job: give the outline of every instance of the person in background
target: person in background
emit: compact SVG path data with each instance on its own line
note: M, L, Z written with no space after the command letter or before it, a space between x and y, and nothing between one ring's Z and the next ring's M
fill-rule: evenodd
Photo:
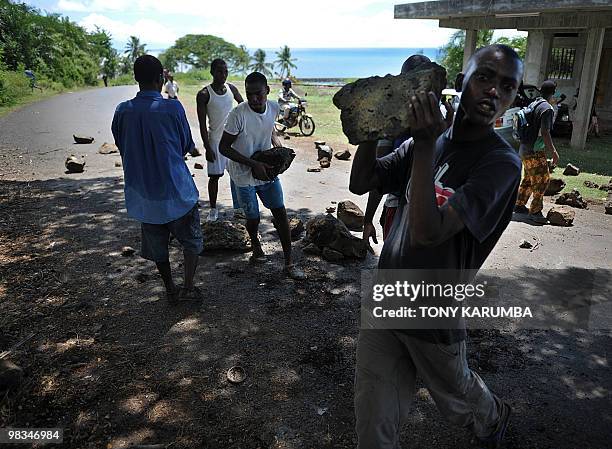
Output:
M228 115L232 109L234 101L239 104L244 101L237 88L232 84L226 83L228 74L227 63L221 59L212 60L210 72L213 78L212 83L199 91L196 97L197 111L201 136L205 150L209 180L208 189L210 209L207 219L209 221L216 221L218 217L217 201L219 180L224 174L227 164L227 158L219 153L219 145ZM239 214L239 206L233 181L230 178L230 183L234 212ZM208 120L208 128L206 125Z
M524 168L524 175L519 190L514 212L518 214L528 214L529 219L538 225L547 223L546 217L542 214L543 206L543 197L550 179L546 152L551 152L553 165L557 165L559 157L551 136L551 132L554 121L554 109L550 103L556 90L556 84L550 80L546 80L540 88L541 96L532 103L535 108L533 113L534 127L536 131L526 142L521 142L519 152ZM531 196L532 200L529 209L525 206Z
M282 81L282 87L279 92L278 98L278 102L283 113L283 119L286 120L289 118L290 110L298 106L291 100L299 100L301 99L295 92L292 88L292 81L288 78Z
M168 72L167 76L167 80L164 86L164 91L167 95L169 99L173 99L178 100L179 87L177 82L174 79L172 74Z
M141 222L141 257L155 262L164 284L168 301L174 302L179 299L202 300L202 292L194 284L194 277L198 263L198 257L203 248L203 241L198 204L199 193L183 158L194 146L191 133L184 109L180 102L164 100L160 92L163 85L163 69L159 60L150 54L136 58L134 65L134 76L139 85L139 91L135 97L118 105L113 118L111 129L122 159L125 199L128 216ZM181 288L174 283L169 258L169 239L172 234L183 246L184 264L184 284Z

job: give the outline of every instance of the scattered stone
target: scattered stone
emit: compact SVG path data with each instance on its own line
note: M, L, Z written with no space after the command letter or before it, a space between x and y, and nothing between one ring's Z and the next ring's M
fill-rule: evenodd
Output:
M326 145L326 141L319 140L315 140L314 143L315 147L318 147L322 145Z
M567 192L562 194L556 199L555 203L561 205L565 205L573 207L582 209L586 209L588 206L587 202L583 199L580 193L577 189L573 189L571 192Z
M600 190L608 192L612 191L612 183L606 185L602 185L599 187L599 191Z
M228 370L226 375L227 379L230 383L237 384L241 383L245 381L247 377L246 372L241 366L233 366Z
M599 185L594 182L589 180L585 180L584 182L584 186L588 188L599 189L600 187Z
M105 142L99 147L98 153L103 154L107 154L118 153L119 151L117 146L116 145Z
M322 250L313 243L310 243L304 247L303 250L304 253L319 256L322 254Z
M307 168L307 172L321 172L321 168L317 167L309 167L311 168Z
M326 247L337 251L347 258L351 258L364 259L367 254L367 241L353 235L343 223L331 215L313 217L306 224L306 237L303 239L305 244L312 243L321 249Z
M326 145L322 145L317 147L317 160L321 161L322 159L326 159L330 160L333 156L333 149L330 147Z
M546 190L544 194L546 196L550 196L555 195L565 188L566 184L562 179L554 178L550 178L550 180Z
M353 202L349 200L345 200L338 203L338 207L337 218L346 225L349 230L354 231L363 231L364 216L364 212Z
M572 226L575 216L575 211L567 206L554 206L548 211L547 218L552 225L561 226L567 227Z
M525 249L529 249L533 248L533 245L528 241L524 239L520 241L519 247Z
M326 213L333 214L336 210L336 208L331 206L326 208Z
M290 233L292 241L296 241L300 239L305 229L304 224L300 217L296 215L290 215L288 217ZM271 220L275 228L277 229L276 223L274 219Z
M23 372L22 368L7 360L3 359L0 362L0 390L8 390L13 389L19 386L22 380L23 376Z
M557 165L553 164L552 159L547 159L547 162L549 173L552 173L556 167L556 166Z
M251 242L245 226L239 222L218 220L213 222L204 221L201 225L204 237L203 253L210 251L229 251L246 252L251 250Z
M612 193L608 193L607 201L606 201L604 205L605 209L605 214L612 215Z
M124 257L130 257L134 255L136 251L135 249L129 246L124 246L121 251L121 255Z
M284 135L284 140L290 140L290 136L288 135Z
M117 167L122 167L122 162L120 161L115 161L114 166Z
M319 160L319 161L321 168L329 168L331 164L330 161L331 160L327 158L323 158Z
M194 169L198 169L200 170L204 168L204 166L200 163L196 162L194 165Z
M70 155L67 159L65 163L66 170L70 173L82 173L84 170L85 162L84 158L79 159L74 155Z
M351 158L351 154L349 150L345 150L343 151L339 151L334 154L334 158L335 157L340 160L348 160Z
M343 131L348 138L350 143L355 145L365 141L396 137L402 135L410 126L406 104L415 93L422 91L428 92L433 91L439 99L442 90L446 85L446 69L435 63L423 63L408 73L396 76L390 75L383 77L377 76L358 80L352 83L347 84L334 95L333 102L336 107L341 110L341 119Z
M570 176L578 176L580 172L580 169L577 167L573 165L568 163L563 173L563 175Z
M90 144L94 142L94 137L86 136L78 136L73 134L73 136L75 143L80 144Z
M322 257L326 260L332 262L339 262L343 260L344 259L344 255L338 251L331 249L327 247L324 247L322 251Z
M293 149L285 147L276 147L268 150L260 151L255 152L251 157L251 159L268 164L273 167L266 172L270 180L271 179L284 172L289 168L296 155Z

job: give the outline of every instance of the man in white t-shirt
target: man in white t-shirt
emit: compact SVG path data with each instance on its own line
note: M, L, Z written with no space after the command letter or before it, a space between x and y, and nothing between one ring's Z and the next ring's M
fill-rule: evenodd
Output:
M178 83L173 79L173 75L169 73L167 75L167 80L164 86L164 91L167 95L169 100L170 99L178 99L178 94L179 90Z
M238 90L233 84L227 83L228 70L226 62L221 59L214 59L211 64L210 72L213 78L212 83L199 91L196 97L197 109L201 136L205 150L209 180L208 189L210 208L207 221L216 221L218 217L217 201L219 180L223 175L227 166L227 158L219 153L219 146L228 114L232 111L234 101L239 104L244 101ZM234 210L238 211L239 207L236 196L234 183L231 181L231 190Z
M268 149L272 146L281 146L273 132L275 120L279 110L278 104L267 100L270 90L265 76L257 71L246 76L245 87L247 101L240 104L229 113L219 147L220 153L229 159L228 168L231 178L235 184L238 200L247 218L246 227L252 242L253 251L252 262L262 262L266 260L258 236L258 228L260 220L258 197L266 208L270 210L274 218L282 246L285 262L285 273L295 279L305 279L305 274L293 264L289 225L283 197L282 187L279 178L270 179L268 173L269 165L250 159L255 152Z

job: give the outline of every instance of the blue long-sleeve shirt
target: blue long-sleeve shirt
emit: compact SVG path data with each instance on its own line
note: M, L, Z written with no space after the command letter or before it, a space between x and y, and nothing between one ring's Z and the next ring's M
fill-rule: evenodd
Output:
M164 99L160 93L155 91L139 91L135 98L121 103L116 109L111 127L114 138L122 158L124 174L126 207L129 216L144 223L161 224L167 223L181 217L191 210L199 198L199 193L184 160L184 155L195 147L184 109L179 101Z

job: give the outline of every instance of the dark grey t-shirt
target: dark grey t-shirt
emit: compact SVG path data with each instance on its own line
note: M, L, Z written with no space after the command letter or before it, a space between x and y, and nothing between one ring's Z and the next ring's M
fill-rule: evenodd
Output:
M412 160L412 140L406 141L395 152L377 160L377 173L382 184L380 189L381 193L402 191L399 204L389 235L385 241L379 260L379 269L410 269L471 270L474 274L481 267L510 221L517 194L521 171L521 162L517 154L504 140L492 130L488 136L478 141L470 142L454 142L448 136L448 131L436 140L434 174L435 188L438 206L449 203L458 214L465 225L464 229L436 247L422 248L412 247L408 230L410 220L407 196ZM404 331L425 340L449 344L465 338L465 329L432 329Z
M544 100L537 105L534 112L535 122L534 131L527 142L521 142L519 149L519 155L522 157L532 155L537 151L542 151L537 148L534 149L536 142L541 135L540 130L543 129L552 130L554 119L554 110L551 104Z

